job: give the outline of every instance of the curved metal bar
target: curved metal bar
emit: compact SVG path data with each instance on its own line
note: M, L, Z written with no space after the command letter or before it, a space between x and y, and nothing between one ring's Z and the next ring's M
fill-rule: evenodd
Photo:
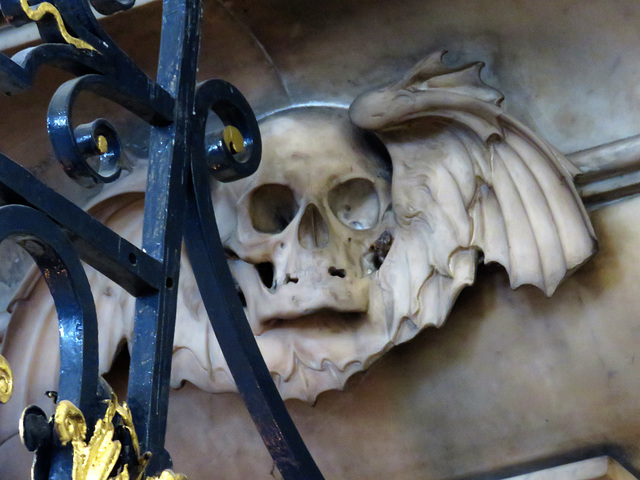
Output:
M29 206L43 212L56 222L73 243L78 255L85 261L103 274L119 284L133 296L141 296L156 293L163 282L161 263L114 232L77 206L41 182L26 170L4 155L0 154L0 204L19 204Z
M28 90L32 86L35 75L42 65L51 65L75 75L104 72L110 69L107 58L97 54L84 54L71 45L61 44L44 44L22 50L10 58L0 52L0 88L6 95L13 95Z
M85 272L70 242L57 225L44 214L32 208L20 205L0 206L0 240L12 239L29 253L40 270L53 298L58 316L60 339L60 370L58 392L59 399L66 399L78 406L91 421L95 421L96 400L98 380L98 330L95 308L92 295Z
M168 112L159 111L148 96L137 95L125 86L104 75L87 75L67 82L58 88L49 105L47 125L52 145L57 158L67 175L83 185L89 187L96 184L112 182L119 177L121 169L118 163L121 147L119 138L114 128L105 120L99 119L91 124L80 126L74 130L72 122L72 108L77 95L84 90L89 91L115 102L152 124L169 124ZM100 156L100 167L94 168L86 160L92 156Z
M271 378L237 298L215 222L209 188L210 169L223 182L248 176L257 169L262 148L257 123L246 100L234 87L223 81L208 82L195 94L201 8L200 0L165 0L157 83L150 79L117 46L100 27L86 0L53 0L37 14L25 0L0 0L1 11L16 25L35 19L44 41L65 43L43 45L22 51L11 59L0 54L0 85L8 94L26 90L31 86L36 70L47 63L81 76L60 86L49 105L48 128L54 149L69 175L85 185L114 180L118 171L113 169L119 146L116 132L104 119L72 128L72 105L79 91L88 90L123 106L151 124L149 177L146 191L143 248L139 250L15 166L7 166L8 159L0 154L0 202L25 204L41 210L15 205L0 208L0 238L13 238L31 253L48 283L60 318L61 352L60 397L76 403L90 424L95 418L98 370L95 309L88 282L67 233L82 257L137 296L129 380L128 400L143 451L153 452L147 473L155 474L171 466L171 458L164 448L182 235L193 258L201 258L193 266L209 317L243 398L279 470L286 479L318 479L322 477L294 425ZM230 138L218 134L205 153L205 121L211 110L232 131ZM69 478L73 458L62 448L54 451L50 478ZM134 0L90 0L107 14L131 6ZM92 168L87 162L87 156L105 155L106 170Z
M100 14L105 15L109 15L132 8L135 4L135 0L90 0L92 5Z
M43 41L55 43L65 41L65 34L60 30L69 29L81 42L85 42L92 48L103 52L105 48L115 47L115 44L101 27L92 11L88 0L47 0L39 2L28 2L24 0L0 0L0 7L7 21L14 26L19 27L33 20L37 25ZM96 10L103 14L107 15L131 8L135 4L135 0L91 0ZM63 24L58 24L58 17L62 20Z
M275 386L260 352L239 300L224 253L216 223L210 192L208 170L203 162L195 160L192 164L191 184L188 193L187 215L184 233L189 258L199 260L192 263L193 271L209 318L228 365L249 412L277 467L285 479L323 479L322 475L301 438Z
M29 89L33 81L33 76L30 76L27 71L4 54L0 53L0 88L5 95L10 95Z
M225 182L233 181L253 174L257 169L259 165L262 149L261 139L258 125L251 108L242 94L232 85L226 81L215 79L203 83L197 90L195 104L195 115L193 121L192 160L200 164L208 163L212 173L217 180ZM211 111L217 115L224 125L238 129L242 139L241 149L236 146L236 151L232 152L223 137L223 131L208 136L205 152L205 128L208 116Z
M101 51L114 49L122 55L122 52L102 28L91 9L89 0L52 0L60 11L65 20L65 23L81 38L88 40L93 37L99 42L95 42L89 41L97 50ZM131 8L135 4L135 0L90 0L96 10L105 15L109 15L113 13Z
M30 2L26 0L0 0L0 7L7 21L17 28L31 21L35 21L43 41L55 43L60 42L74 43L78 47L93 50L95 45L100 43L100 39L94 34L102 32L86 1L87 0L73 0L70 5L63 0L52 0L36 2ZM68 26L74 35L70 34Z
M139 95L153 100L154 104L171 106L171 110L163 110L170 118L173 111L173 104L167 102L171 99L169 88L165 89L151 79L128 57L102 28L90 7L88 0L55 0L54 2L60 11L68 27L78 36L93 46L100 55L105 57L108 70L100 70L103 74L111 76L119 83L128 85L131 90ZM134 5L135 0L92 0L92 3L99 3L106 13L111 13L130 8ZM179 9L176 13L185 16L193 6L189 5ZM80 54L88 57L95 56L94 52L87 50L78 50ZM141 94L147 91L147 95Z
M49 64L65 70L75 75L99 73L111 78L112 88L116 85L115 91L126 91L128 97L135 98L151 107L155 115L141 117L154 124L169 124L172 118L174 103L170 93L148 77L113 41L102 29L86 0L59 0L51 2L46 2L53 11L64 19L64 28L69 28L80 41L90 45L91 49L65 44L64 34L59 31L60 27L52 15L44 15L37 21L43 40L53 42L23 50L10 59L0 53L0 87L6 94L14 94L30 88L36 71L44 64ZM20 0L0 0L0 7L6 18L15 25L21 25L31 20L26 15ZM112 13L133 6L134 0L95 0L103 9Z
M58 316L60 364L57 396L59 400L68 400L80 408L89 425L94 425L101 405L98 396L99 363L98 354L98 328L94 301L86 275L72 245L59 227L43 213L23 205L0 206L0 241L7 239L13 240L30 254L42 274L52 296ZM70 479L73 463L73 452L70 446L55 445L36 455L32 478L57 480Z
M83 53L71 45L57 44L45 44L23 50L10 58L0 52L0 90L6 94L11 95L28 90L32 85L36 72L44 65L54 66L77 76L95 73L102 73L107 79L102 83L109 83L112 90L124 92L124 96L136 99L141 103L147 105L142 118L152 123L160 125L170 123L175 102L169 93L138 70L131 70L107 57L94 53Z

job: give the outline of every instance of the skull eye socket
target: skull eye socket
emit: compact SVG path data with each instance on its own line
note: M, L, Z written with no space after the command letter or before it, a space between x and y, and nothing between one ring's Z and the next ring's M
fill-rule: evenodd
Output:
M350 228L357 230L366 230L375 226L378 222L380 210L380 202L373 182L365 179L351 179L331 189L328 196L329 206L338 219L345 225Z
M299 207L296 201L292 190L288 187L284 185L274 184L266 184L255 189L251 194L249 207L251 222L254 229L260 232L265 233L274 234L282 232L291 222L295 216Z

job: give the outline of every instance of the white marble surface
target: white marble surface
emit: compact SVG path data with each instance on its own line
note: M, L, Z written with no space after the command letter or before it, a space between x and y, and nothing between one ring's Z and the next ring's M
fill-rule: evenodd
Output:
M507 480L636 480L637 478L612 458L604 456L580 461L549 468L508 478Z
M327 479L417 478L439 479L471 475L612 445L625 454L632 465L639 465L637 398L640 382L637 362L640 357L640 297L637 293L639 254L634 241L640 236L640 224L629 220L640 213L640 197L594 211L591 215L601 248L593 260L561 285L550 300L532 286L512 291L504 271L498 268L480 271L477 286L464 290L447 324L441 330L428 329L413 340L391 351L367 372L351 378L345 392L326 392L311 406L295 400L286 403ZM225 478L271 478L272 463L239 397L234 394L210 394L188 385L171 393L167 447L175 459L176 469L200 479L215 471ZM0 471L27 472L30 456L14 436L0 447Z
M472 475L591 448L615 445L638 469L640 462L638 405L640 344L638 250L640 201L635 198L591 213L601 249L593 261L561 286L551 300L529 286L511 292L505 273L498 269L481 271L479 286L465 291L443 330L426 330L410 343L393 350L367 372L351 379L346 392L323 393L313 407L291 400L287 405L327 478L418 478L439 479ZM365 88L387 83L435 48L450 48L453 62L482 59L487 62L487 82L502 89L508 99L504 108L567 153L635 134L640 130L640 52L636 41L640 26L640 7L636 1L499 1L401 2L335 0L314 4L235 1L207 3L201 78L223 77L239 85L261 114L291 104L312 101L347 103ZM235 394L211 395L188 385L172 393L167 446L176 461L176 469L197 478L209 478L212 471L224 478L273 478L272 464L239 398ZM0 108L19 108L26 115L19 125L1 118L1 149L33 167L47 156L33 145L46 145L40 116L49 98L46 91L30 98L0 99ZM158 21L151 4L131 13L136 29L125 22L113 22L111 29L149 73L153 73ZM0 447L0 471L12 478L27 478L31 455L13 437ZM25 138L10 133L29 130L31 124L38 132Z
M366 373L352 378L345 392L328 392L320 396L313 408L294 400L287 404L307 443L327 478L371 479L376 478L451 478L476 474L590 449L617 446L634 466L640 465L638 406L640 343L638 280L640 256L634 242L640 234L638 223L628 221L640 212L640 198L602 208L592 214L601 249L592 262L567 280L550 300L531 286L512 291L501 268L482 271L477 286L464 291L447 324L440 330L427 330L410 342L393 350ZM172 395L168 444L179 467L195 476L215 467L231 478L269 478L271 463L237 397L230 395L208 395L188 386ZM199 412L191 421L179 413L187 408ZM238 441L221 445L214 439L232 437ZM243 457L242 470L233 462Z
M227 79L239 87L259 115L294 104L326 102L347 106L361 91L392 81L431 51L448 48L452 64L481 60L487 64L484 74L488 84L500 88L507 98L504 108L566 154L640 133L640 68L640 53L636 47L640 18L640 8L635 0L581 2L544 0L533 3L523 0L436 1L408 0L391 4L383 0L327 0L321 4L307 3L235 0L205 2L199 81L214 77ZM65 75L48 69L29 94L10 98L0 97L0 111L21 110L17 118L0 118L1 151L34 171L41 178L81 204L88 196L64 176L53 160L42 119L51 96ZM104 21L107 31L149 75L156 76L161 1L151 3ZM92 121L97 113L114 121L125 141L138 147L146 130L106 102L92 102L81 107L83 120ZM16 282L10 276L5 283Z

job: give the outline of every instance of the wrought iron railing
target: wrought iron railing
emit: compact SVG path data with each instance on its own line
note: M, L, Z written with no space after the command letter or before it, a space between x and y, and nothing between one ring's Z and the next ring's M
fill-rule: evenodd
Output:
M209 175L226 183L252 174L259 164L261 145L257 123L249 105L237 89L222 80L211 80L196 88L201 3L197 0L164 0L160 56L157 78L154 82L126 56L102 29L91 7L106 16L132 7L135 0L65 0L0 0L0 6L6 21L17 27L35 21L43 42L10 58L0 53L0 85L4 94L17 94L30 90L35 74L44 64L62 68L76 77L60 86L49 104L47 128L53 149L66 174L84 187L117 181L121 170L122 145L115 127L103 118L81 126L72 124L73 103L80 92L88 91L119 104L150 124L150 152L142 244L140 249L116 234L2 154L0 158L0 240L11 238L31 254L48 285L58 312L60 331L60 371L56 415L49 420L37 406L26 410L21 421L23 443L36 452L35 479L85 478L92 471L99 478L137 478L156 476L171 467L171 458L164 448L181 245L184 238L190 257L200 259L192 265L208 315L239 390L278 469L285 478L321 478L274 385L248 325L227 266L216 225L209 188ZM98 373L98 329L93 298L80 259L118 283L137 299L126 404L120 404ZM218 135L205 134L206 119L212 112L225 126ZM0 402L10 390L10 372L0 364Z

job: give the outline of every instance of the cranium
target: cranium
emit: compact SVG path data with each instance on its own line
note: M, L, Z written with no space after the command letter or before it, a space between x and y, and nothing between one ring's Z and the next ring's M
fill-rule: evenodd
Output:
M460 290L473 283L478 260L505 265L514 288L528 282L550 295L566 275L596 251L593 232L571 179L577 170L553 148L499 108L503 95L480 81L480 63L454 70L442 64L440 51L421 62L396 84L361 95L351 106L348 118L339 110L291 109L268 118L261 123L265 147L262 164L255 177L214 189L214 202L223 241L231 253L230 265L247 305L247 315L267 364L283 396L312 400L323 390L342 387L351 373L366 368L392 346L413 338L422 328L443 324ZM383 141L393 165L393 185L390 193L384 154L368 145L355 125L374 132Z
M238 283L246 301L248 317L255 335L261 335L265 330L294 325L301 327L334 317L349 322L357 314L367 313L371 277L379 266L380 260L375 241L385 233L384 215L390 205L390 166L364 135L349 122L345 111L313 108L274 116L262 123L261 127L265 142L262 162L256 174L244 180L218 188L214 197L214 205L233 205L237 222L221 222L221 229L235 223L237 227L226 236L225 243L233 257L239 257L240 262L232 262ZM242 262L252 264L253 268L247 268ZM222 215L227 220L231 216L227 213Z
M595 252L596 242L590 222L572 182L577 169L555 149L500 108L501 94L480 81L480 63L454 70L442 64L439 53L422 61L397 83L361 95L347 110L332 108L294 108L266 117L261 123L264 148L262 164L255 175L240 181L212 186L215 211L222 240L228 251L231 270L245 299L247 316L267 365L283 397L313 401L320 392L342 387L351 374L367 367L396 344L409 340L427 326L442 326L460 290L473 282L478 260L503 264L514 287L531 283L550 295L564 278ZM185 260L181 269L171 385L178 388L185 380L214 393L236 388L202 305L190 266ZM101 371L107 371L121 344L132 337L133 299L104 277L92 272L89 276L94 290L101 329ZM23 364L44 377L55 379L57 351L29 355L32 332L56 331L54 305L35 301L15 310L4 352L38 358ZM114 194L95 207L96 216L135 243L140 243L143 196ZM120 192L144 191L144 175L119 182ZM42 382L22 392L25 400L52 385ZM39 326L23 320L37 317Z
M231 268L246 306L246 313L268 365L285 396L296 396L311 400L322 390L341 387L347 377L340 373L347 369L361 369L361 364L353 361L361 347L352 339L367 321L372 278L382 262L392 240L388 227L392 224L390 166L386 152L375 138L356 128L349 120L346 110L315 107L291 110L268 117L261 124L264 146L263 157L257 173L246 179L214 188L214 204L223 241L229 252ZM302 375L303 391L292 375ZM326 369L335 369L335 375L326 375Z

